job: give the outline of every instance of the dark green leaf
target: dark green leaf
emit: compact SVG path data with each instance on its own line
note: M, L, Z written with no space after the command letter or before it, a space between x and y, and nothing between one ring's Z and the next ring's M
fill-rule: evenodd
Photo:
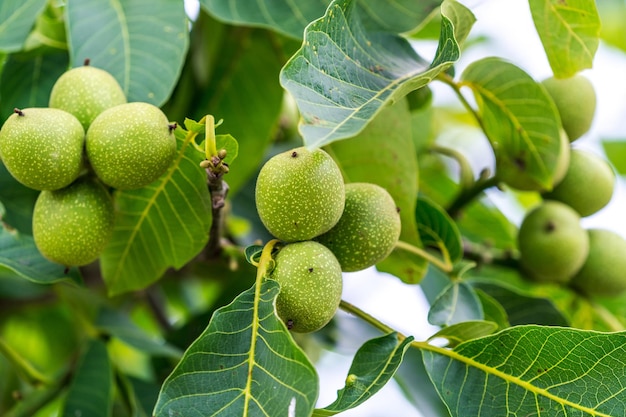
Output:
M483 320L484 315L480 301L477 295L471 286L467 282L461 281L454 281L449 284L437 297L432 304L428 314L428 321L434 325L448 326L466 321L477 320Z
M166 173L150 185L137 190L116 192L116 220L112 239L101 256L101 270L110 294L114 294L144 288L161 277L168 267L179 269L196 256L206 243L211 222L211 203L206 181L206 174L199 164L205 157L191 145L192 138L186 138L186 132L180 127L175 130L178 146L178 155Z
M188 25L183 2L166 0L124 0L112 1L90 0L68 0L66 8L68 39L70 47L71 62L73 67L82 66L86 58L91 60L91 65L106 70L118 80L129 101L138 101L147 102L160 106L167 100L179 77L188 45Z
M449 262L455 263L462 258L463 253L460 233L454 221L444 210L430 199L423 197L418 197L415 212L416 221L421 240L425 247L431 246L441 251L445 259Z
M620 175L626 175L626 140L622 140L618 141L614 140L606 140L601 142L608 159Z
M110 417L113 401L113 367L108 353L106 344L100 340L93 340L89 342L86 352L82 356L78 364L76 373L70 386L61 416L66 417Z
M271 1L263 0L251 2L247 0L231 0L227 1L219 0L200 0L200 4L210 13L219 19L232 24L257 26L271 29L295 38L302 38L302 34L306 25L313 20L323 15L330 0L310 0L303 2L294 2L286 0Z
M67 51L53 53L27 54L12 54L8 58L0 76L0 115L3 121L12 113L14 108L44 107L48 105L50 92L58 77L67 70L68 60Z
M216 311L204 333L191 345L163 385L154 412L155 417L166 417L177 415L188 417L197 417L220 414L236 416L287 416L308 417L312 413L318 393L318 378L314 368L300 349L294 342L284 324L275 314L274 302L279 290L279 284L268 279L260 287L254 286L241 294L230 304Z
M0 223L0 266L25 279L40 284L51 284L56 282L69 280L79 282L81 279L78 271L74 268L66 272L64 266L49 261L42 256L35 245L33 238L27 235L21 234L17 231L9 228L3 223Z
M307 27L302 47L283 68L280 78L282 84L296 100L302 116L300 128L306 145L310 147L319 147L357 134L381 111L385 104L399 99L411 91L424 86L458 59L460 52L455 30L457 22L453 19L460 16L467 17L466 9L457 2L444 2L442 9L442 26L439 47L431 64L417 55L406 39L395 34L380 32L367 33L355 0L335 0L329 7L325 16Z
M496 323L499 329L504 329L510 327L507 313L503 306L493 297L475 286L473 287L480 300L483 310L485 320Z
M417 2L413 0L379 1L381 0L358 0L358 8L365 28L369 31L381 31L399 33L410 32L423 23L429 16L442 2L442 0L424 0Z
M423 353L426 368L438 392L450 410L453 417L487 417L508 415L523 416L591 416L614 417L626 414L626 402L624 398L624 372L626 360L626 333L603 333L565 328L532 326L521 326L505 330L494 335L463 343L453 350L432 347Z
M474 320L454 324L444 328L437 332L428 339L431 340L441 338L447 339L449 347L455 347L463 342L492 334L498 329L498 325L494 322L481 320Z
M46 0L3 0L0 4L0 51L11 52L20 50L32 28L38 15L39 15L46 5Z
M2 202L4 210L0 218L7 224L23 233L32 235L32 214L35 202L40 191L31 189L21 184L12 177L2 162L0 162L0 202Z
M411 134L411 119L406 100L401 100L392 106L386 106L376 118L357 136L347 140L336 142L326 148L340 166L346 182L367 182L377 184L388 190L400 210L402 229L400 239L415 246L421 246L414 213L418 188L418 169ZM397 276L407 283L418 283L426 271L426 264L423 259L396 248L387 259L378 264L379 269Z
M408 337L399 342L397 333L391 333L387 335L367 341L357 352L349 369L345 387L338 391L338 398L331 404L321 409L316 409L313 416L317 417L332 416L360 405L381 389L393 376L400 365L405 353L414 337Z
M472 286L483 291L501 304L507 313L509 321L511 325L533 324L542 325L568 326L569 322L561 312L557 308L549 298L535 297L522 294L521 292L503 283L489 283L476 281L472 283Z
M599 44L600 31L601 25L595 0L570 0L566 2L562 0L529 0L530 7L534 23L545 50L554 75L558 78L568 78L580 71L592 67L594 57Z
M403 361L394 377L408 401L424 416L441 417L449 417L449 413L445 405L434 388L423 363L422 352L417 349L409 349L406 353Z
M482 120L485 132L494 150L496 158L496 174L506 183L515 182L515 188L521 183L525 189L551 189L560 149L560 120L557 109L545 90L536 81L520 68L499 58L490 57L476 61L469 65L462 75L462 83L473 90Z
M254 264L258 262L263 249L263 245L253 245L246 247L244 253L246 259L249 263L254 265Z
M100 311L95 323L95 327L106 335L116 337L127 344L147 354L159 356L167 356L179 359L182 354L177 348L147 334L143 329L136 325L125 315L120 311L104 307Z

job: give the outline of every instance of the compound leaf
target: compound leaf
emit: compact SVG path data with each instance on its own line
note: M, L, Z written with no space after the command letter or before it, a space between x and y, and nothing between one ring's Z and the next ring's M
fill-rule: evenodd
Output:
M241 294L230 304L216 311L206 329L185 353L182 359L162 387L154 412L155 417L175 416L198 417L213 415L246 416L285 416L308 417L312 413L318 393L318 378L314 368L300 348L294 342L284 324L275 314L274 301L279 291L279 283L267 279L259 288L255 285Z
M543 45L553 72L556 78L569 78L581 70L591 68L599 43L601 24L595 0L570 0L566 2L561 0L528 0L535 26Z
M181 71L188 44L188 25L183 2L164 0L68 0L66 10L68 37L70 49L71 63L73 67L82 66L87 58L93 66L107 70L118 80L129 101L140 101L147 102L160 106L166 101L174 87Z
M112 239L101 256L101 269L110 294L115 294L144 288L158 279L170 267L179 269L195 256L206 244L211 223L211 203L206 180L206 173L199 165L204 158L204 154L199 152L192 146L193 134L187 135L182 128L178 127L175 132L178 145L178 154L168 171L152 184L137 190L116 192L116 220Z
M301 113L300 131L307 146L311 148L323 146L337 140L352 137L361 131L366 125L386 104L402 97L411 91L424 86L440 73L448 68L459 58L460 52L456 29L458 23L455 19L460 17L473 19L472 15L459 3L447 1L442 4L442 22L439 46L433 60L429 63L417 54L406 39L394 33L377 31L368 32L363 22L355 0L334 0L324 16L307 26L302 47L287 63L281 72L280 81L296 100Z
M605 417L626 415L626 405L624 380L626 376L626 333L604 333L564 328L529 325L510 328L494 335L466 342L451 350L429 346L425 347L423 354L425 366L439 394L454 417L537 416L590 416Z

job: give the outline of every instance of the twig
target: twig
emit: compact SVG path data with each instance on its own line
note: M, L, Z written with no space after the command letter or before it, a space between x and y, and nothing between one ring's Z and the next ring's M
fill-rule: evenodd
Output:
M435 256L429 253L423 249L415 246L409 243L402 241L398 241L396 244L396 248L404 250L420 257L431 263L444 272L448 273L453 270L453 265L446 263Z

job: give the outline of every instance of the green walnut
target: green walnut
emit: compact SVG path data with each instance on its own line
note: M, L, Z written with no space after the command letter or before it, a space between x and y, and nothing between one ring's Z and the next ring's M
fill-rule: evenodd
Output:
M528 159L532 156L527 152L522 152L518 158L512 158L498 156L496 160L496 177L502 182L515 189L525 191L545 191L546 187L538 182L527 174ZM559 138L559 153L552 169L552 184L555 184L562 180L569 164L570 156L570 143L563 129L561 130Z
M151 104L142 102L132 102L110 108L101 113L92 123L86 135L86 154L96 175L106 184L116 189L125 190L137 189L152 183L168 169L176 154L176 141L172 128L165 114L157 107Z
M5 166L15 179L28 187L38 190L54 190L62 188L72 183L79 175L84 166L83 152L85 133L79 121L71 114L59 109L43 108L26 108L21 110L17 109L5 122L0 132L0 155Z
M562 126L571 142L580 137L590 129L594 117L596 105L596 95L595 90L589 79L579 74L572 77L563 79L551 77L542 81L543 86L544 86L556 105L561 119Z
M345 186L345 207L341 218L333 228L315 239L330 249L339 261L344 272L358 271L374 265L388 256L395 246L400 236L401 226L400 216L396 205L391 195L383 188L377 185L369 183L350 183Z
M36 201L33 214L33 237L36 245L43 256L52 261L67 266L78 266L88 264L96 260L108 242L112 233L114 221L114 211L112 199L106 188L98 181L89 177L82 177L68 187L54 191L42 191Z
M331 251L321 244L314 241L292 242L281 248L275 258L275 268L271 273L270 278L278 282L282 288L276 300L276 306L277 314L291 331L302 333L312 332L320 329L332 319L340 303L342 290L342 275L341 266Z
M571 285L587 295L592 296L618 296L626 291L626 240L620 235L612 231L603 229L590 229L588 233L589 237L589 253L582 267L571 281Z
M322 149L308 150L304 146L275 155L264 164L258 176L255 191L256 205L259 216L268 231L278 239L288 242L309 240L330 230L338 221L343 211L345 203L345 187L341 172L334 160Z
M570 163L565 176L551 192L544 194L544 198L559 201L570 206L578 212L582 218L595 213L607 205L612 198L615 182L615 174L608 163L600 157L588 151L577 149L571 151Z
M565 204L555 201L546 201L530 211L523 220L518 233L518 246L520 253L520 262L522 267L530 277L540 282L567 283L581 268L589 251L589 240L586 230L580 225L580 217L577 212Z
M61 109L73 114L81 123L86 131L94 119L102 112L107 109L127 102L126 96L118 82L111 74L104 70L87 65L71 69L60 76L55 83L51 91L49 101L49 107Z

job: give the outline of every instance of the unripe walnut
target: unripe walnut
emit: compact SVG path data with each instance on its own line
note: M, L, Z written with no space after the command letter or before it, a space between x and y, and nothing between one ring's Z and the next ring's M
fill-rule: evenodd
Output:
M532 210L525 216L518 233L518 245L520 253L520 262L525 271L535 280L544 282L567 283L582 266L589 250L589 241L587 233L580 224L580 217L577 212L565 204L555 201L546 201Z
M572 77L563 79L559 79L551 77L542 81L542 83L554 101L559 112L563 129L565 130L570 141L576 140L590 129L594 117L596 104L596 96L594 88L590 81L584 76L577 74Z
M344 211L339 221L332 229L315 239L329 248L336 256L345 272L359 271L374 265L388 256L396 245L401 231L400 217L395 202L389 193L383 188L377 185L369 183L351 183L346 185L345 190L346 201Z
M569 166L563 180L550 192L545 194L543 198L559 201L573 207L583 218L595 213L607 205L612 198L615 181L615 175L609 164L602 158L588 151L577 149L572 149Z
M598 229L590 229L588 233L589 237L589 253L582 267L571 281L571 285L589 296L618 296L626 291L626 240L620 235L610 230Z
M332 319L340 303L342 290L342 273L339 263L331 251L323 245L313 241L293 242L281 248L275 258L275 267L270 276L280 284L281 289L276 301L277 314L285 323L290 330L301 333L312 332L320 329Z
M276 155L266 162L258 175L255 193L257 211L261 220L269 232L278 239L288 242L309 240L331 229L338 221L343 211L345 203L345 188L342 175L336 163L325 151L318 149L311 151L304 147L300 147Z

